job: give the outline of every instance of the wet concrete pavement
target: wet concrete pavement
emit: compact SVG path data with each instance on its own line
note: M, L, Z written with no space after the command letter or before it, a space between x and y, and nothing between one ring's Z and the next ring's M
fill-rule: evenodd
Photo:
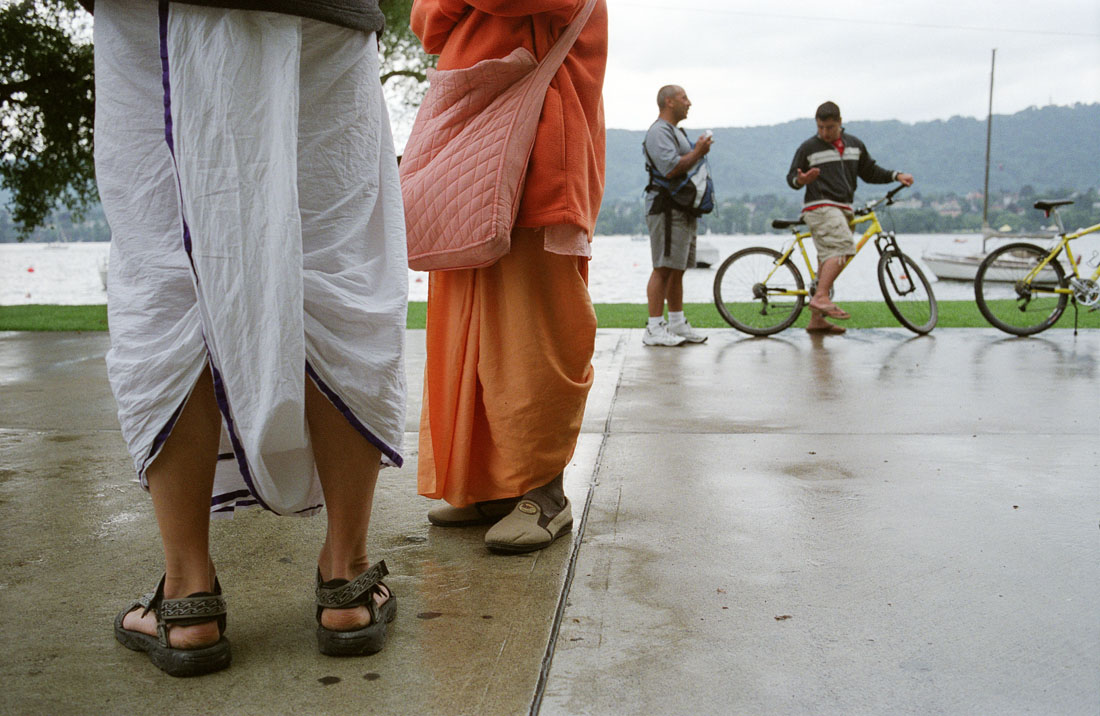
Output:
M234 665L224 672L193 680L173 680L113 641L110 622L125 601L151 588L163 568L151 505L135 483L103 369L104 334L0 334L0 515L4 523L0 602L0 712L7 714L346 714L774 714L991 713L1096 714L1100 704L1100 331L1050 331L1034 339L1013 339L993 330L945 329L919 339L901 329L852 331L844 337L812 337L794 330L769 339L750 339L730 330L711 331L708 344L672 349L644 348L638 331L600 330L595 361L597 376L576 456L565 474L575 516L574 535L533 556L501 557L485 552L481 529L444 530L427 526L428 501L415 495L416 436L424 334L410 330L410 397L405 468L384 471L376 499L370 546L372 559L386 558L400 605L389 643L379 655L346 661L322 657L314 650L311 581L324 520L279 518L253 511L214 524L214 557L229 600Z

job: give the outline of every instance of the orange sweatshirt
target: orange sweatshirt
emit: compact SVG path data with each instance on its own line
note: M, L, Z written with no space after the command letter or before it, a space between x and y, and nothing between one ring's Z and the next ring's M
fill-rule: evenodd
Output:
M607 53L607 0L599 0L587 24L551 82L541 114L516 224L519 228L568 224L584 228L591 239L602 199L605 165L605 132L602 92ZM525 47L541 60L573 16L583 7L585 0L414 0L409 24L429 54L439 54L439 69L465 69L484 59L504 57L517 47Z

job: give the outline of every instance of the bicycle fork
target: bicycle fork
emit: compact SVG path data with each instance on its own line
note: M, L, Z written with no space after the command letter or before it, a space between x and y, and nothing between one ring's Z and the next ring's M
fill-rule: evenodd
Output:
M893 232L888 232L875 237L875 245L880 257L887 252L892 252L892 258L885 263L885 273L893 287L895 292L900 296L904 296L916 291L916 286L912 280Z

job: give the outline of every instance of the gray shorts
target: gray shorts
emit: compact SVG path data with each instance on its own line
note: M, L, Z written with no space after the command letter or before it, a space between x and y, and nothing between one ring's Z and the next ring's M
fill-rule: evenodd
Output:
M697 219L678 211L672 211L671 237L666 241L665 219L666 214L650 214L645 217L650 236L652 263L654 268L667 268L682 270L695 267L696 237Z
M834 257L852 256L856 253L851 228L849 224L854 214L834 206L823 206L804 213L802 217L812 233L819 263Z

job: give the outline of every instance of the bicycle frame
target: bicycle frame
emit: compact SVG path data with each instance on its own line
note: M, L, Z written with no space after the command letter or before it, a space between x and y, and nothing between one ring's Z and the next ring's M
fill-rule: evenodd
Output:
M1059 241L1049 252L1045 258L1029 271L1022 281L1022 283L1029 285L1031 291L1038 293L1065 294L1070 295L1074 294L1073 286L1046 288L1041 285L1031 285L1046 266L1060 255L1064 249L1074 278L1080 279L1081 275L1078 269L1078 259L1075 259L1069 242L1081 236L1095 232L1100 231L1100 223L1073 233L1066 233L1063 229L1060 233ZM1100 280L1100 264L1089 278L1094 281ZM1061 229L1061 219L1055 214Z
M783 244L781 251L766 247L748 247L731 254L719 267L714 278L714 297L717 310L729 324L743 332L759 336L770 335L791 326L808 300L819 288L820 276L805 245L805 239L812 236L800 220L774 219L771 226L778 229L789 228L793 237ZM906 185L899 185L884 196L857 209L849 224L855 230L863 229L851 253L854 258L873 237L879 256L877 263L878 283L887 307L903 326L919 334L926 334L934 327L938 317L938 309L930 283L916 263L902 252L893 233L884 229L875 211L876 206L892 203L892 198ZM807 287L793 255L797 247L812 283ZM846 259L838 268L838 275L847 268Z
M844 262L838 275L839 276L859 253L871 238L877 236L875 244L880 255L889 248L899 249L894 236L884 231L874 210L875 206L887 200L886 196L860 210L849 224L853 229L861 224L870 222L855 247L855 253ZM817 282L817 275L803 240L813 237L811 232L792 229L793 239L780 251L781 257L775 262L776 270L789 259L797 246L811 281L811 286ZM807 296L811 295L808 289L768 292L778 296ZM765 278L765 283L773 277L774 271Z

